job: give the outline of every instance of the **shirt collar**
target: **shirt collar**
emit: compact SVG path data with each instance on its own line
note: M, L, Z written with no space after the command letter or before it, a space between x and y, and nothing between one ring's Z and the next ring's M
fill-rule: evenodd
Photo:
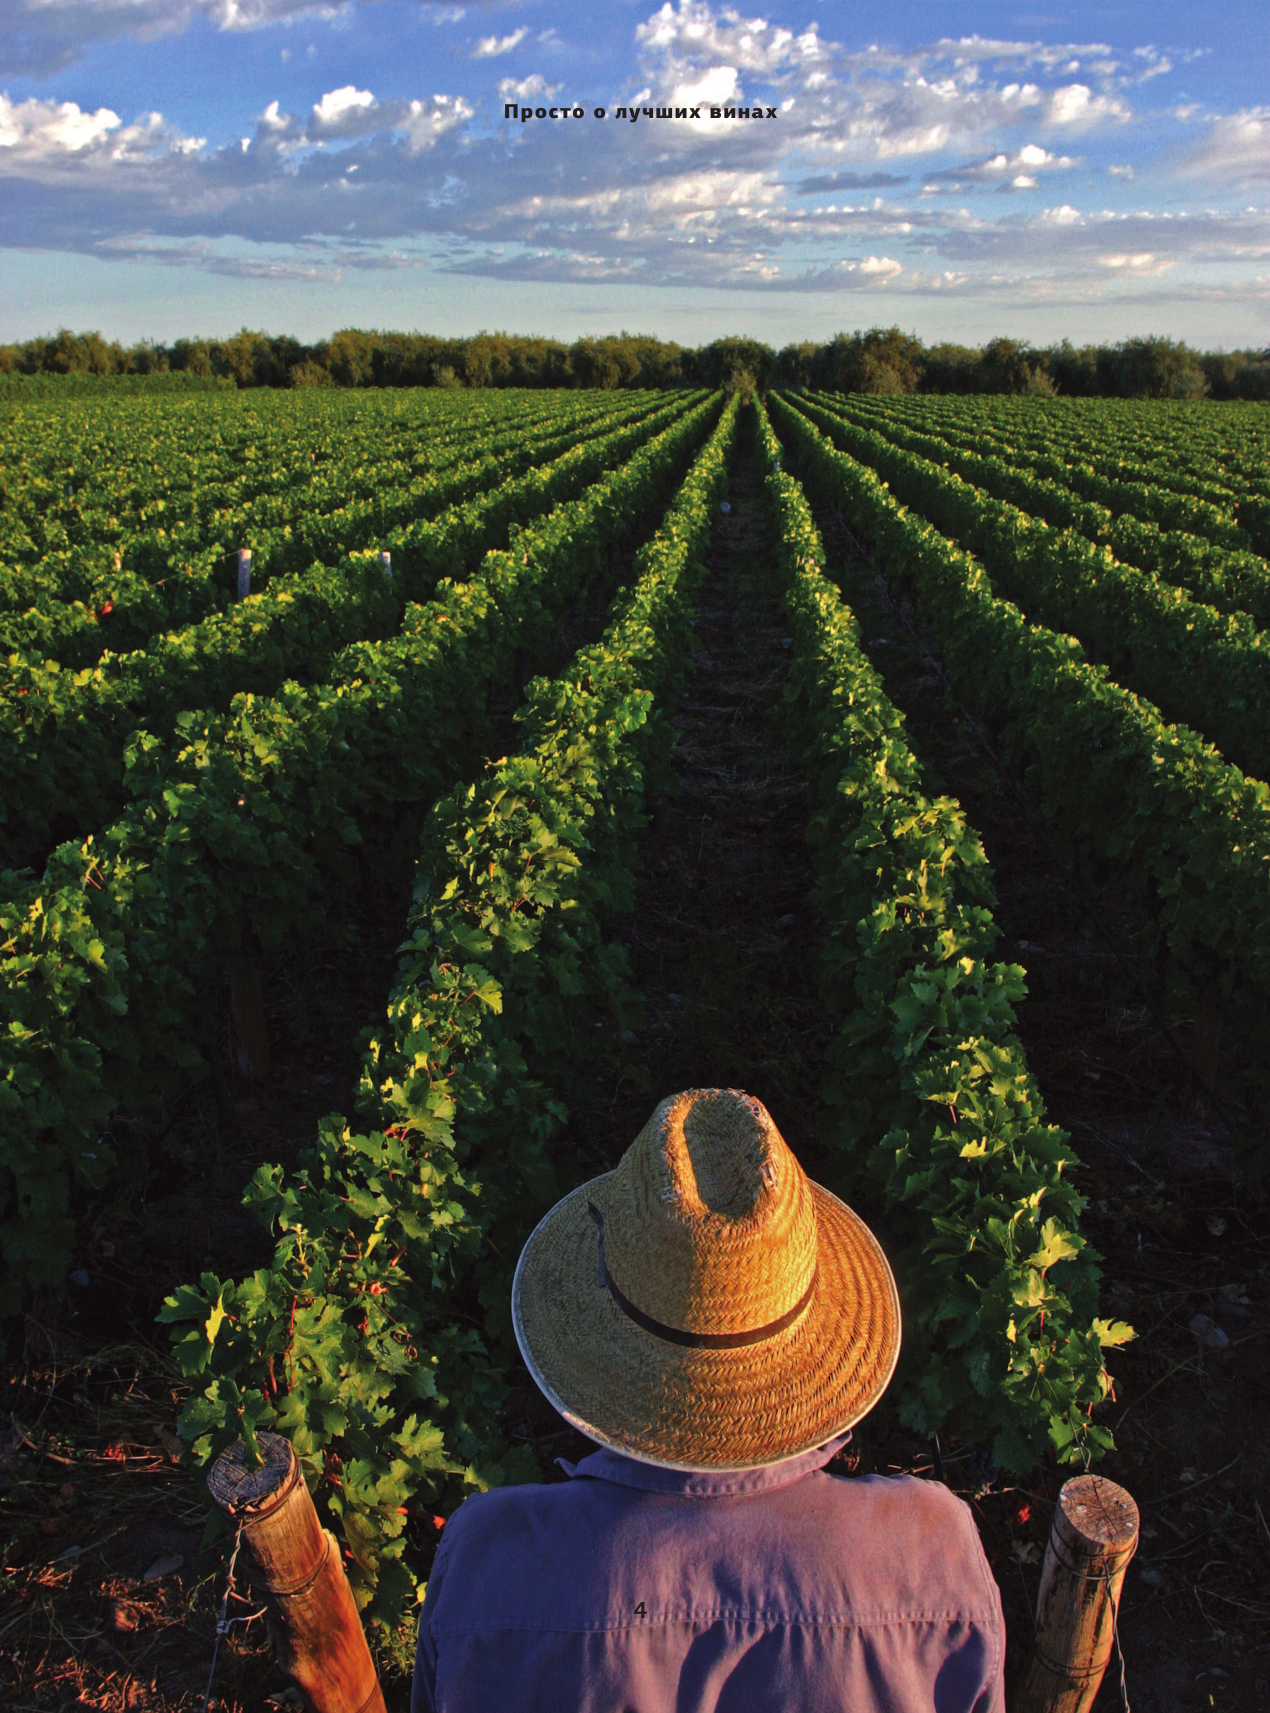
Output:
M574 1464L561 1457L555 1462L569 1478L584 1476L642 1490L700 1498L713 1498L756 1494L788 1485L825 1466L852 1438L850 1429L826 1444L779 1463L753 1469L723 1472L705 1470L681 1471L641 1462L604 1447Z

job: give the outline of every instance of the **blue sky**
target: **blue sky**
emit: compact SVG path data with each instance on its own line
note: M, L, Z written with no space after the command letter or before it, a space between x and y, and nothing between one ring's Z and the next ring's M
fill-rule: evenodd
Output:
M228 333L245 324L312 338L352 324L466 334L483 327L566 337L627 328L698 343L725 332L751 332L774 343L893 321L928 338L1114 339L1154 331L1220 349L1270 341L1270 35L1263 3L1013 6L901 0L881 9L786 0L760 11L697 0L625 3L422 4L415 0L306 4L301 0L0 0L0 339L25 338L65 324L127 339ZM504 103L570 109L570 117L506 121ZM696 104L701 119L646 118L641 109ZM710 104L763 110L763 119L711 120Z

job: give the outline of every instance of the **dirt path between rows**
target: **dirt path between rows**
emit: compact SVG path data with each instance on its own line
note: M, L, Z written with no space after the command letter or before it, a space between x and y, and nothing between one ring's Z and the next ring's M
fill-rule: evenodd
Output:
M586 1164L607 1170L663 1096L691 1086L740 1087L761 1095L790 1144L804 1156L815 1152L817 1066L822 1040L822 1017L809 974L814 929L806 905L811 873L804 837L807 792L801 775L791 769L770 717L785 684L789 646L778 603L765 586L769 548L754 465L737 458L728 500L714 532L695 614L691 669L673 720L677 742L671 761L678 788L653 792L638 907L616 930L629 949L637 986L645 996L646 1024L632 1044L639 1083L628 1077L606 1113L594 1109L575 1115Z

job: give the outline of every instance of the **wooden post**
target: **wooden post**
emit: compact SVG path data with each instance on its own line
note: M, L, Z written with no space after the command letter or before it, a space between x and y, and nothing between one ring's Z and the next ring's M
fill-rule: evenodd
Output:
M231 1010L237 1061L240 1072L248 1078L260 1078L268 1075L270 1060L259 959L230 959L228 964Z
M251 558L251 550L240 548L237 552L237 594L239 599L245 599L250 592Z
M207 1482L212 1499L234 1528L242 1524L242 1541L253 1589L266 1600L276 1659L307 1697L315 1713L385 1713L385 1704L335 1538L322 1529L290 1443L281 1436L262 1432L257 1436L265 1459L260 1469L245 1468L245 1445L241 1440L218 1457Z
M1090 1473L1067 1481L1061 1491L1046 1552L1038 1597L1034 1655L1012 1713L1089 1713L1114 1650L1114 1623L1125 1572L1138 1543L1139 1516L1135 1501L1122 1487Z

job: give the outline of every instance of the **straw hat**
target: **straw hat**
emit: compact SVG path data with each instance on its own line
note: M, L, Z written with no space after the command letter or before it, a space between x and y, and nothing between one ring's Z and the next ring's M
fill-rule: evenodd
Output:
M641 1461L678 1469L737 1470L778 1463L831 1440L865 1415L886 1389L899 1353L900 1313L893 1275L877 1241L850 1208L806 1177L760 1101L737 1090L689 1090L664 1100L614 1170L577 1188L544 1217L521 1252L511 1303L518 1344L533 1378L562 1415L589 1437Z

